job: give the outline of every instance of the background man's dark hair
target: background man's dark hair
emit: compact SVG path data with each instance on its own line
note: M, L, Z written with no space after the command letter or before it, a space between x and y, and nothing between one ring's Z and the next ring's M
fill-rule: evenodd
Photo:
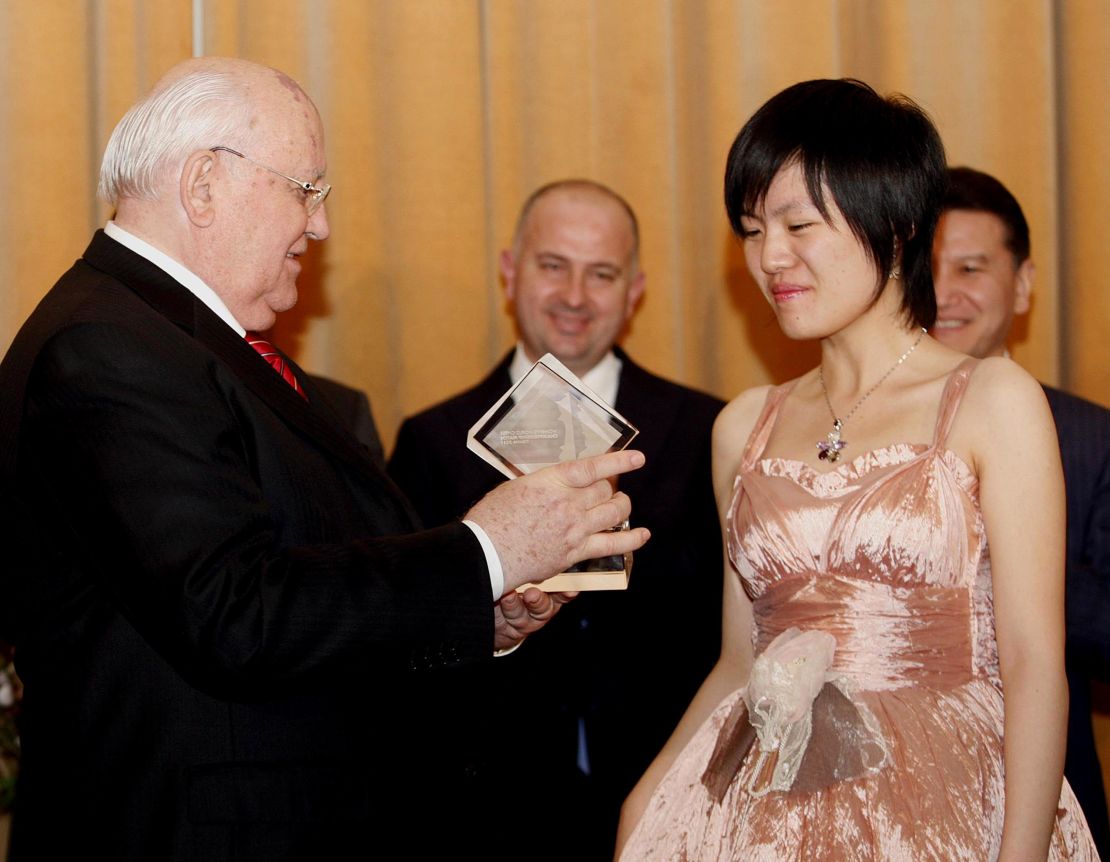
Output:
M1006 235L1003 242L1013 255L1015 268L1019 266L1030 256L1029 227L1020 205L1014 196L999 180L988 174L966 167L955 167L948 170L948 185L943 204L943 211L952 209L985 212L996 216L1004 224Z

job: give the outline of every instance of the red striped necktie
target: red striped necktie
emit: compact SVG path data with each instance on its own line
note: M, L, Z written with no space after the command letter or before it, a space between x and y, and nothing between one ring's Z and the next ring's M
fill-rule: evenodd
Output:
M268 341L264 340L257 333L247 332L245 337L249 345L254 348L293 389L298 394L307 401L307 397L298 382L292 370L282 354Z

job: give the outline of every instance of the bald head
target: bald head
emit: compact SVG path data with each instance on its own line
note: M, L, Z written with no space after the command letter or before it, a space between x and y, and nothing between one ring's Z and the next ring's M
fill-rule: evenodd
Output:
M326 211L318 193L326 167L323 128L314 104L293 80L278 70L235 58L197 58L176 65L158 83L151 93L126 114L111 136L102 167L101 194L116 207L115 223L186 267L214 291L244 330L265 330L272 325L277 314L293 306L297 299L296 281L310 240L323 240L329 233Z
M638 229L633 212L623 198L601 184L586 180L566 180L544 186L531 195L522 207L511 249L501 253L501 273L525 352L533 361L549 351L578 375L587 373L610 350L634 312L644 290L644 277L638 261Z
M576 178L554 181L538 188L527 198L522 206L515 226L512 243L513 254L518 256L523 238L536 205L549 196L554 196L579 200L586 204L591 201L600 206L608 204L618 207L623 211L632 243L632 267L639 268L639 234L638 221L633 210L624 198L604 184L588 179Z

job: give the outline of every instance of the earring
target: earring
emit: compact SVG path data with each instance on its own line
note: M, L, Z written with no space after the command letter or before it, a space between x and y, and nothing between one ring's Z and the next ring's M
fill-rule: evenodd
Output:
M889 280L897 280L901 278L901 270L899 266L895 265L890 271L888 277Z

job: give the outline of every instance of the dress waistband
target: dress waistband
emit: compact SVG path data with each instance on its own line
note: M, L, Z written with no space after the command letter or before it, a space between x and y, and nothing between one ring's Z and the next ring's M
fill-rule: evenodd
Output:
M971 597L967 588L918 586L903 587L815 572L780 583L753 601L757 654L761 653L774 638L791 627L829 632L837 641L830 671L840 677L849 689L857 691L889 690L910 685L925 685L936 688L952 688L969 682L974 676L971 629L972 620Z

